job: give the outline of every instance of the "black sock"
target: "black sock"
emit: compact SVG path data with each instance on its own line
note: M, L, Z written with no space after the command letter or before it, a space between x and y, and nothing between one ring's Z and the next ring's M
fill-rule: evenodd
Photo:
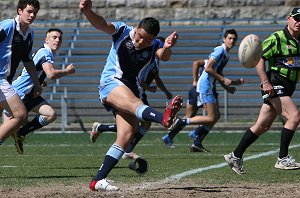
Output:
M175 124L171 130L168 134L169 137L172 141L176 135L186 126L186 119L182 119L178 118L175 122Z
M42 128L42 127L47 125L47 123L45 119L44 120L43 116L39 115L40 116L36 116L33 120L29 122L25 125L20 128L18 132L18 135L23 136L25 137L27 134L37 129Z
M294 135L295 131L290 130L285 128L283 128L281 134L281 140L280 145L279 158L282 158L287 156L288 154L288 148L292 139Z
M203 140L205 137L209 132L210 131L208 127L204 126L199 126L199 127L195 129L196 134L198 134L198 135L194 142L194 145L199 146L201 145Z
M146 133L146 131L143 127L139 127L137 132L135 134L132 140L128 146L127 147L125 151L127 153L128 153L132 152L135 147L137 144L143 137Z
M100 124L97 129L97 131L101 132L101 133L105 131L117 132L117 128L116 124L108 125L104 124Z
M239 144L234 151L234 153L233 151L235 157L242 158L243 155L245 151L251 144L257 140L258 136L251 131L250 128L248 128L241 139Z

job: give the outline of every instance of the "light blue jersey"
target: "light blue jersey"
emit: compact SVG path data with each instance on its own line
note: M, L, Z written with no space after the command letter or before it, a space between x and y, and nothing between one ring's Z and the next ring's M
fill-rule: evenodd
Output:
M33 40L33 32L30 27L25 34L21 31L19 21L19 15L14 19L8 19L0 22L0 58L1 56L0 63L0 79L6 79L10 84L14 76L17 68L20 62L28 62L32 60L31 54L32 50Z
M108 56L107 61L101 76L99 90L100 97L102 100L107 97L111 90L116 87L120 85L125 85L130 88L137 97L139 97L138 94L137 76L141 70L155 60L155 54L158 49L163 47L163 43L158 39L154 39L151 45L147 47L142 49L138 49L135 47L132 39L135 31L134 27L126 25L126 23L122 22L115 22L113 24L116 30L112 37L112 46Z
M198 92L200 96L200 100L198 104L198 105L202 105L204 103L216 103L217 98L217 94L215 85L216 79L208 74L204 69L198 81L197 86L197 92ZM225 49L225 45L223 42L223 44L214 48L213 52L210 53L209 58L213 58L216 62L213 67L214 67L214 69L217 73L222 75L222 72L227 63L229 59L229 54Z
M41 83L45 80L46 76L45 72L43 70L43 66L42 68L43 63L47 62L53 64L55 60L54 61L54 56L50 48L45 44L44 45L44 46L37 51L34 55L33 60L36 67L37 75L39 79L40 84ZM22 100L26 95L26 97L30 97L32 93L34 84L33 83L27 70L24 68L22 71L21 75L15 80L14 80L12 84L15 89Z

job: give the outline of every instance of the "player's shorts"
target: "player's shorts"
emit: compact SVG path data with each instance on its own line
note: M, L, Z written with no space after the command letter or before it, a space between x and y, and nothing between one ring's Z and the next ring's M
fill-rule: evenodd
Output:
M0 90L1 88L0 97L0 102L4 101L9 98L17 94L17 93L11 84L5 79L1 79L0 82Z
M217 99L215 95L212 93L199 93L197 105L200 106L208 103L212 104L213 103L217 103Z
M196 86L192 86L189 90L188 94L187 105L193 105L193 106L197 105L198 97L199 95L197 91L196 90Z
M28 97L23 98L22 100L26 108L27 112L29 112L35 107L39 105L44 102L44 103L48 103L43 97L39 96L34 98L32 97L28 98Z
M271 84L272 84L274 91L274 93L272 97L271 98L283 97L284 96L292 96L295 90L296 86L296 82L290 80L286 78L275 72L268 71L267 74ZM270 105L270 102L266 100L263 102ZM261 89L261 93L263 97L265 94Z
M99 87L99 96L100 100L108 112L109 111L113 111L114 109L113 107L105 103L104 101L108 96L111 91L115 88L119 86L124 85L128 87L134 94L135 96L139 98L139 94L138 87L135 82L131 82L123 78L119 79L120 78L112 78L114 79L110 79L104 80L104 82L101 81Z

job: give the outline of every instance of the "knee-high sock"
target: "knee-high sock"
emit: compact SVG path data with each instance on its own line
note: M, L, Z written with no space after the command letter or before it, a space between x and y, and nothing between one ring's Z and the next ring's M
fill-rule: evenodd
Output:
M199 146L203 143L202 142L208 133L209 133L210 129L209 127L201 125L202 126L200 126L195 129L195 133L197 134L197 138L194 141L194 145Z
M127 153L129 153L133 151L133 150L137 144L143 137L146 133L147 132L141 125L138 129L138 130L135 134L132 140L128 146L127 147L125 151Z
M124 151L121 147L116 144L113 144L107 152L104 159L103 163L97 173L93 180L100 180L106 178L107 176L110 172L115 166L121 158L124 153Z
M140 105L136 110L135 114L138 119L144 121L149 121L158 123L162 124L163 117L163 113L157 111L151 107L150 107L146 105Z
M235 157L242 158L243 155L245 151L251 144L257 140L258 136L251 131L250 128L248 128L241 139L239 144L234 151L234 153L233 151Z
M42 127L47 125L48 124L44 117L41 115L36 116L33 120L32 120L25 125L20 128L18 132L18 135L24 136L24 137L29 133L37 129L42 128Z
M290 130L285 128L283 128L281 134L281 140L280 145L279 158L282 158L287 156L288 154L288 148L292 139L294 135L295 131Z
M98 126L97 131L102 133L102 132L106 131L117 132L117 128L116 124L109 125L103 124L102 124Z
M169 137L172 141L176 135L182 130L183 130L185 126L189 124L189 118L185 119L182 119L178 118L177 120L176 118L175 124L174 126L168 134Z

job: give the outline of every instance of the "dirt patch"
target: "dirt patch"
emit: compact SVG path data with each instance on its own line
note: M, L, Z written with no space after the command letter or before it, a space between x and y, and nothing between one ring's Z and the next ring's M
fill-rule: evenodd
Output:
M275 198L286 197L293 198L300 197L300 184L248 184L250 183L240 184L214 185L200 184L196 181L192 180L184 180L186 181L143 183L143 184L131 186L127 184L117 185L121 187L121 190L116 192L108 192L102 191L94 192L89 190L87 184L77 184L72 186L56 185L34 187L30 188L30 187L15 189L9 188L1 189L0 191L1 197L12 198L57 198L71 198L116 197L123 197L160 198L182 197L186 198L193 197L217 198L236 197L250 198L257 197L255 198L277 197Z

